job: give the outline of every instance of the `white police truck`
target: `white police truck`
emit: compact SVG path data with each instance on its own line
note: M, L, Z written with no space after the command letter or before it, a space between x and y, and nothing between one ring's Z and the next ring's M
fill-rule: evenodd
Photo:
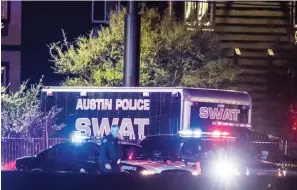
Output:
M237 128L251 129L251 98L247 92L210 89L162 87L108 87L104 88L94 87L59 87L43 87L41 95L43 110L48 111L54 106L62 109L55 121L58 124L64 124L65 126L62 130L57 133L67 135L79 130L90 136L102 136L109 133L110 126L115 124L120 126L120 135L131 140L140 140L149 135L170 134L176 134L180 131L198 128L203 131L210 131L212 127L224 126L232 129Z

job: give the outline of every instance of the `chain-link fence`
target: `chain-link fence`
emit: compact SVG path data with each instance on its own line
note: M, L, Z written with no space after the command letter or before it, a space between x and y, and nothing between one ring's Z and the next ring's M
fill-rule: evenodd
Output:
M10 138L5 137L1 138L1 164L2 170L8 170L12 169L13 166L16 159L21 157L24 156L32 156L37 154L46 149L44 139L42 138ZM61 138L49 138L49 146L52 146L57 144L63 142L67 141L67 139Z

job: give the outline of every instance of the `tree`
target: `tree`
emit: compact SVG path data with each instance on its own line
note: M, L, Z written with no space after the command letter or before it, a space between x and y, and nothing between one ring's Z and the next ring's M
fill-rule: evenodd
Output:
M42 85L41 79L38 84L32 85L31 88L27 89L27 82L24 82L21 86L19 90L13 93L7 93L7 87L1 86L1 128L2 136L6 137L13 136L18 136L16 137L25 136L30 136L32 137L41 136L44 129L46 120L50 129L58 129L62 127L54 124L57 114L62 110L55 107L53 107L50 111L45 113L41 109L41 102L39 98L39 93L41 89Z
M228 88L234 81L239 70L223 59L219 45L219 41L213 32L203 31L197 26L194 30L188 30L187 26L182 22L178 21L167 13L163 16L158 13L156 9L147 9L143 8L141 12L141 82L141 86L177 86L196 87L219 88ZM103 27L99 32L91 31L87 36L81 36L72 43L68 42L66 35L63 30L63 42L51 43L49 47L51 59L55 64L54 68L56 73L66 76L66 80L61 84L69 86L123 86L122 80L123 76L122 72L124 56L124 21L125 9L121 9L111 13L109 27Z

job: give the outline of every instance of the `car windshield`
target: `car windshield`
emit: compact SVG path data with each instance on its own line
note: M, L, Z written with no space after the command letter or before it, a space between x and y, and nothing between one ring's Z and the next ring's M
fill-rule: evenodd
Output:
M180 145L178 141L174 139L145 139L140 143L142 148L141 151L142 158L147 158L159 160L160 159L176 159L179 157L179 153Z
M122 147L123 153L122 160L132 160L140 157L140 146L131 144L123 144Z
M48 157L49 152L53 149L50 148L48 149L47 149L41 152L37 155L37 157L42 158L46 157L47 155Z

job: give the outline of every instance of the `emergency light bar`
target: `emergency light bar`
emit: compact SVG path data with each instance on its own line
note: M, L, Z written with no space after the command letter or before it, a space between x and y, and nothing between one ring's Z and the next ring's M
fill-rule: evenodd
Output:
M205 133L200 130L190 131L192 130L186 130L184 131L179 131L180 136L187 137L200 137Z
M199 129L195 129L197 130L189 130L179 131L179 135L183 137L192 137L196 138L207 137L212 137L217 138L221 137L224 138L228 138L230 137L230 133L225 131L214 130L213 132L203 132Z

